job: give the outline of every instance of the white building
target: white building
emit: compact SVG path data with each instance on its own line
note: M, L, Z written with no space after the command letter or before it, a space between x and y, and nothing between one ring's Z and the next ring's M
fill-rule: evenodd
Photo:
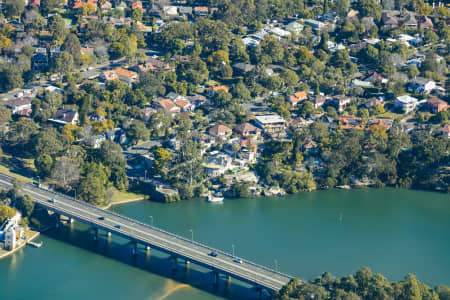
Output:
M396 98L395 101L394 106L397 108L402 110L407 113L412 111L416 108L418 101L419 100L415 98L408 95L404 95Z
M12 250L16 248L18 242L23 236L23 228L19 224L21 219L21 215L18 211L15 216L6 220L0 229L0 240L3 245L4 249Z
M267 115L255 116L255 122L257 126L267 133L272 133L281 130L285 129L286 123L286 122L282 117L277 114L270 114L272 115Z

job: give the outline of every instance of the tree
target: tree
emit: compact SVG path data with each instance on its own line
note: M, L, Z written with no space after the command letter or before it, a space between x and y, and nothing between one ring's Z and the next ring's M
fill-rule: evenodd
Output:
M94 205L102 205L105 201L106 195L106 191L105 187L103 183L99 177L95 176L95 174L89 174L85 177L81 179L78 191L79 193L79 198L84 201Z
M25 7L25 1L11 0L5 0L4 3L3 2L5 16L9 17L10 18L16 17L21 15Z
M1 91L6 92L14 89L22 87L24 83L22 76L22 72L19 70L14 66L7 66L9 67L4 67L0 69L0 87Z
M64 39L65 39L67 32L66 26L64 21L62 17L58 14L54 14L56 15L51 16L48 21L48 26L49 30L52 35L53 39L56 43L61 44Z
M336 1L334 5L334 11L341 17L345 17L350 6L350 1L348 0L336 0Z
M140 140L144 141L149 139L150 135L149 131L146 127L144 123L137 121L130 125L130 126L126 133L132 144L137 144Z
M72 56L72 55L65 51L61 51L61 52L57 54L52 64L52 69L56 72L60 74L61 79L61 81L64 75L68 75L73 70L74 64L74 60Z
M137 8L133 10L132 11L132 15L131 17L133 21L141 21L142 19L143 13L142 9L138 8Z
M22 212L23 216L28 217L30 217L33 212L35 205L35 204L32 199L29 195L24 195L18 199L18 201L16 204L17 209Z
M4 224L3 223L7 218L11 218L15 216L17 212L14 208L4 205L0 205L0 224Z
M34 164L37 170L40 177L45 178L50 176L53 166L53 157L47 154L41 154L34 160Z
M32 120L27 118L21 118L17 121L12 123L8 132L7 137L7 141L13 146L23 146L27 145L30 140L31 136L37 131L37 127L36 123Z
M61 47L61 50L71 54L73 58L74 63L76 66L80 66L82 61L81 60L81 47L80 42L78 38L75 34L69 34L66 38L64 42Z
M55 161L55 166L52 172L52 179L60 185L65 188L72 186L76 184L79 178L80 174L80 168L78 163L71 158L66 156L64 156Z

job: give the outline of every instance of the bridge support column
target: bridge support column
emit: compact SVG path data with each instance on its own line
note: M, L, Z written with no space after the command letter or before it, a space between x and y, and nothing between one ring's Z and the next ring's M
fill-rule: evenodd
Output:
M98 228L94 228L93 231L94 231L93 240L96 240L94 241L98 240Z
M177 269L178 264L178 260L176 256L171 256L172 264L172 269L175 270Z
M55 213L54 216L55 214L56 224L55 222L55 227L58 228L60 227L60 221L61 217L60 215Z
M68 218L67 222L68 224L72 224L74 222L73 218Z
M214 271L216 272L214 272L215 280L215 286L217 287L219 284L220 276L219 272Z
M146 246L146 248L145 248L148 253L150 253L151 249L150 246Z
M185 268L189 268L190 264L190 261L186 259L185 262Z
M111 237L112 233L111 235L111 232L107 232L107 237Z
M263 299L263 289L261 288L257 288L258 292L258 298L261 300Z
M137 242L133 242L132 245L133 246L132 249L132 254L133 256L137 255Z

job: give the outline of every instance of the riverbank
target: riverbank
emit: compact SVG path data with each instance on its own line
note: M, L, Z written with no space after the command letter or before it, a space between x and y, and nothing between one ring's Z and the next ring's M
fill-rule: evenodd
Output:
M24 232L25 236L27 236L27 239L22 241L22 243L13 250L9 251L4 250L0 250L0 259L2 259L11 255L15 253L21 249L26 246L27 242L31 242L32 241L40 235L40 233L36 231L28 230Z

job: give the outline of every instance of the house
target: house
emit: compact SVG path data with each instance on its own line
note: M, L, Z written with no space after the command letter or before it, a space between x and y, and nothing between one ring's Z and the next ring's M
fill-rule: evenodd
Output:
M398 27L399 21L397 16L399 13L398 11L394 11L388 10L389 11L384 11L382 14L381 19L384 27L392 29Z
M409 28L413 29L417 28L418 23L413 12L407 12L404 16L402 20L401 19L401 24L406 27Z
M277 114L271 114L269 115L265 115L255 116L255 124L260 128L266 133L270 134L279 132L285 130L286 126L286 122L282 117Z
M305 141L306 142L302 144L302 151L310 154L314 154L318 152L319 151L319 147L318 144L311 139L309 139Z
M178 9L178 11L181 17L182 16L186 16L184 17L191 16L193 12L193 11L192 7L188 6L180 6Z
M194 7L194 15L197 17L207 17L209 13L209 11L208 7L204 6L196 6L198 7Z
M243 137L253 137L257 138L261 136L261 129L258 128L249 123L241 123L243 124L238 124L233 127L233 131L242 136Z
M450 138L450 124L446 124L443 128L440 129L441 134L446 137L449 138Z
M333 96L332 101L332 102L338 111L341 112L351 103L351 98L347 96L343 95L336 95L338 96Z
M380 74L376 72L369 72L369 74L365 77L362 80L366 82L374 83L379 82L384 84L388 82L389 80L385 78Z
M351 129L362 129L361 126L361 118L349 115L344 115L346 116L340 116L339 119L339 125L340 129L346 130Z
M35 70L41 70L47 67L48 67L48 57L45 49L45 53L37 52L35 53L31 59L32 68Z
M129 84L130 85L138 79L139 75L135 72L127 70L123 68L120 67L116 69L115 72L119 80L121 80L121 81Z
M416 77L408 86L408 90L412 92L423 93L429 93L434 89L436 88L436 82L432 80L430 80L426 78L420 77Z
M291 103L292 106L295 106L301 102L306 100L307 98L307 92L305 91L299 91L288 97L288 102Z
M232 158L228 155L221 153L217 153L210 157L207 161L207 162L204 166L205 170L209 176L215 177L219 176L223 174L228 170L232 168Z
M277 36L275 37L284 38L291 36L291 32L277 27L273 27L275 28L270 28L269 31L271 34Z
M217 86L208 88L207 91L208 95L212 97L220 91L230 92L229 91L229 87L224 85L220 85L222 86Z
M298 34L302 32L304 28L304 26L298 22L296 21L292 21L285 26L286 30L290 31L290 32Z
M407 113L410 112L416 108L418 101L417 99L408 95L403 95L395 98L394 106L397 108L402 110Z
M64 125L68 124L77 125L79 122L79 116L78 112L75 111L70 109L59 108L55 114L54 117L50 118L49 121L54 122L58 124Z
M173 18L178 16L178 8L175 6L164 6L163 8L164 16L169 18Z
M13 99L6 102L6 107L8 107L13 115L29 115L31 114L32 102L32 98L28 97L22 97L24 98Z
M180 112L180 108L170 99L164 98L159 98L154 100L153 101L153 105L157 111L161 111L168 115L173 117L174 115L175 114Z
M384 101L381 100L376 98L372 98L370 99L364 103L364 106L369 109L373 107L375 107L379 105L384 106Z
M106 139L106 136L103 134L98 134L100 135L96 135L89 138L84 141L85 144L95 149L99 149L103 143Z
M217 124L213 126L208 131L210 135L216 137L220 137L224 138L230 136L232 132L232 129L224 125Z
M308 126L314 121L309 121L301 117L296 117L298 118L288 120L288 126L294 129L299 128L303 128Z
M118 77L115 71L113 70L108 70L110 71L105 71L100 75L100 79L103 81L119 80L118 79Z
M447 110L449 106L448 103L438 98L434 97L429 99L428 98L427 105L431 111L431 112L436 113Z
M193 112L195 108L195 106L185 99L181 98L175 99L175 104L179 107L182 112Z
M311 19L307 19L303 21L305 22L304 23L309 26L315 31L322 31L326 26L327 25L323 22L317 20Z
M424 16L420 17L418 22L419 26L419 28L424 29L432 29L433 27L433 23L430 18L427 17L427 16Z
M238 152L238 155L240 159L245 161L248 162L255 162L257 157L258 146L249 139L243 139L238 142L240 148Z
M194 108L198 108L205 104L207 102L207 98L205 96L197 94L192 95L188 96L185 97L190 103L194 105Z
M232 66L236 74L243 75L253 70L254 70L255 66L250 64L244 63L240 62L242 63L236 63Z
M315 109L316 109L324 105L326 101L327 100L325 96L321 95L314 95L309 97L309 101L313 104Z
M359 80L360 79L353 79L351 82L351 86L363 88L372 88L373 86L373 84L371 82Z

